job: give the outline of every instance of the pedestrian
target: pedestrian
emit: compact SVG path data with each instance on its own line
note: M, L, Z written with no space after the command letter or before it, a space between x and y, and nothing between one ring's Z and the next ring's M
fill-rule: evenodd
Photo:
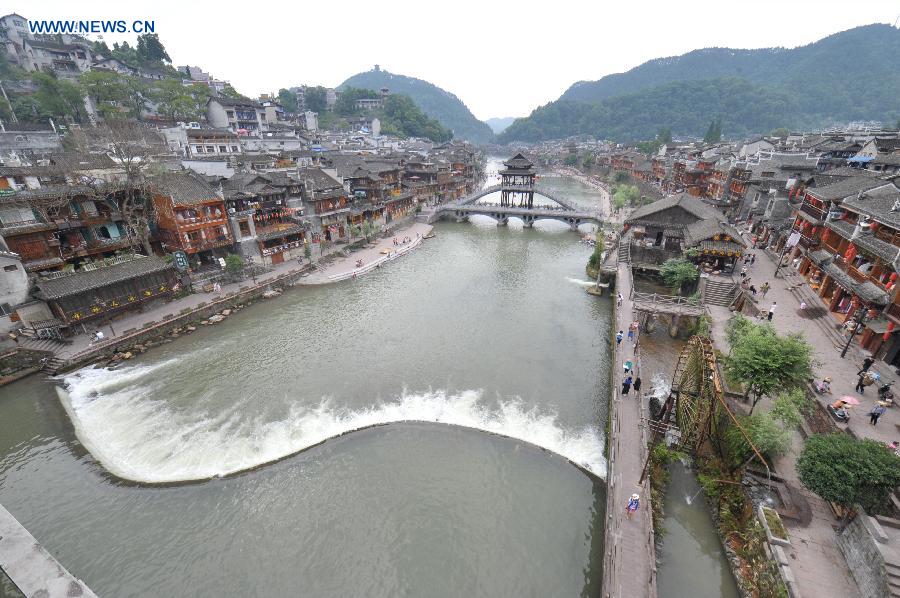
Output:
M774 312L776 308L777 304L777 302L773 302L768 311L767 320L771 322L773 318Z
M615 337L617 346L619 346L624 336L623 330L619 330Z
M630 374L625 377L622 383L622 394L625 395L629 394L629 391L631 387L633 380Z
M628 374L631 370L633 366L632 362L630 360L626 360L623 364L624 372L624 374Z
M634 512L636 512L639 508L639 494L635 493L631 495L626 506L626 517L630 520Z
M746 277L747 273L747 266L743 266L740 272L740 275L743 280Z
M754 285L750 285L749 290L751 294L751 295L755 300L758 291L757 290Z
M752 252L750 260L750 264L751 266L755 264L756 254Z
M883 405L877 405L869 412L870 418L870 425L876 425L881 415L885 413L886 409Z
M870 367L874 364L874 358L868 355L863 361L861 370L857 373L859 375L868 371Z
M763 299L770 288L770 284L766 281L761 285L760 290L759 288L761 295Z
M640 392L642 383L640 376L636 377L633 383L633 388L636 393L640 396Z
M617 293L617 306L621 306L623 301L623 297L621 293Z
M856 385L855 390L861 394L864 394L864 390L865 386L867 386L866 382L867 374L862 372L859 376L858 381Z
M633 343L634 341L634 331L630 326L629 329L627 333L627 337L630 342Z

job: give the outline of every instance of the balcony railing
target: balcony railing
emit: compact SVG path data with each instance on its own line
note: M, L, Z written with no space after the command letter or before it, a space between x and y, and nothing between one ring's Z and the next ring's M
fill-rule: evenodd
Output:
M899 320L900 320L900 304L892 303L887 306L886 313L891 316Z
M816 220L821 221L824 219L824 211L820 209L810 205L806 203L800 205L800 210L816 219Z

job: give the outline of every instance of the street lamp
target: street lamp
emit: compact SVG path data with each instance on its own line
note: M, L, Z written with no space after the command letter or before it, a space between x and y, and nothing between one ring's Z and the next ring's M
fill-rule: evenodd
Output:
M840 355L841 358L844 358L854 337L856 335L866 309L864 306L860 306L854 314L852 320L854 324L851 330L846 343Z

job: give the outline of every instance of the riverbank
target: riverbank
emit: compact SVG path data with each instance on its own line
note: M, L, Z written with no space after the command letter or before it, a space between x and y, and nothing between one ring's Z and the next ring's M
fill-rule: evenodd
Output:
M371 261L380 257L382 251L395 250L392 238L428 234L432 226L413 222L406 226L401 226L391 232L393 236L378 239L364 248L344 256L334 255L345 248L335 250L323 259L328 264L312 273L312 263L287 262L274 266L271 271L254 277L253 281L243 281L222 285L219 293L196 293L158 305L142 312L130 313L92 330L102 330L107 339L100 343L91 343L92 334L82 334L71 338L72 343L47 345L32 339L24 339L20 344L21 349L45 351L52 355L52 373L70 370L92 362L113 359L116 355L139 354L154 344L189 333L209 318L220 317L215 323L255 300L265 298L273 291L277 292L297 284L327 284L336 281L331 278L336 273L355 271L357 260Z

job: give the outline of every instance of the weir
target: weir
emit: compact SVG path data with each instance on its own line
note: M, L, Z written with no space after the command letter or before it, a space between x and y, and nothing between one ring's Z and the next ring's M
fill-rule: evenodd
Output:
M95 594L82 581L71 574L31 536L32 535L0 504L0 567L19 589L23 593L29 597L56 598L96 598Z

